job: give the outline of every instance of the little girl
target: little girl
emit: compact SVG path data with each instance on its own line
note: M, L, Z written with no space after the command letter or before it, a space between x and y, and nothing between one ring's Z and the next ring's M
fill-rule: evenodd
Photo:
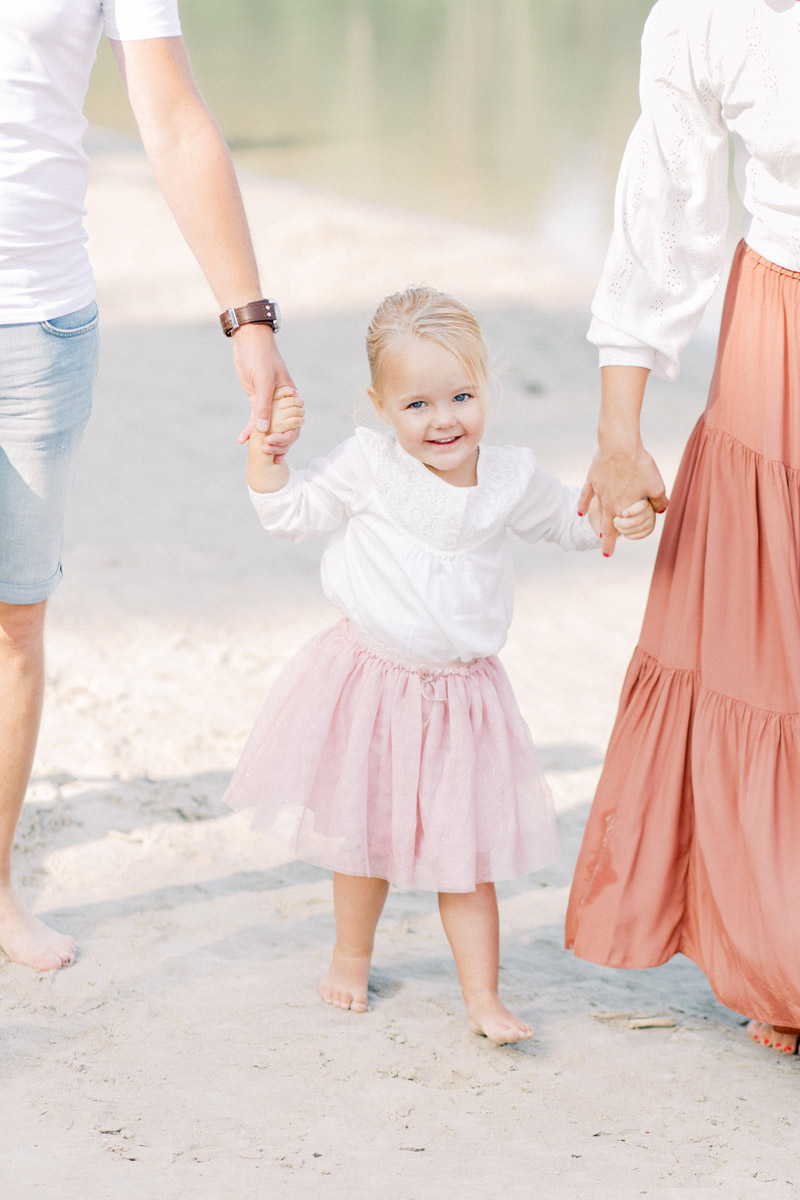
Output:
M255 809L253 826L278 839L304 860L333 870L336 939L330 966L318 989L329 1005L365 1012L374 933L390 883L438 891L441 918L453 953L472 1031L502 1043L530 1038L534 1030L507 1010L498 997L498 912L494 884L552 864L559 852L552 800L504 669L496 657L506 638L512 614L513 582L506 530L532 543L544 537L572 550L598 546L596 511L578 516L573 493L536 464L530 449L483 445L489 364L479 325L469 310L445 294L417 287L383 300L367 333L371 401L388 428L383 434L365 428L305 471L292 472L283 461L280 436L251 434L247 476L254 505L267 531L296 541L322 532L331 535L321 560L324 591L345 617L303 647L282 672L256 722L225 798L234 809ZM303 423L303 404L293 391L276 391L271 434L284 434ZM641 500L618 518L618 532L636 539L651 533L655 518L649 501Z

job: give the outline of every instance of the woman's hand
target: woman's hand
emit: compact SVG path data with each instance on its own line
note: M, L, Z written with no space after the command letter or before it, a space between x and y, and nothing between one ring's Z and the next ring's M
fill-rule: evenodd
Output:
M602 401L598 432L598 448L579 499L579 511L585 513L594 499L599 507L598 515L604 555L609 558L613 553L619 531L615 525L615 518L622 517L626 510L647 498L655 512L664 512L668 503L663 480L655 462L642 443L639 431L639 420L648 373L646 368L626 366L609 366L602 369Z
M631 536L615 525L615 518L628 516L627 510L643 499L647 500L654 512L664 512L668 503L662 477L652 457L641 445L637 447L598 448L579 499L578 508L581 513L586 512L594 499L600 509L598 514L604 554L609 557L613 554L617 536L621 533Z

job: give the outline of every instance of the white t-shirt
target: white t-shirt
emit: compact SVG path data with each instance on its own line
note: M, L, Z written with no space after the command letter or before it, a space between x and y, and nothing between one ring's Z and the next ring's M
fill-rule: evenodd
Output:
M88 164L81 142L87 124L82 109L101 33L120 41L180 35L177 0L32 0L0 4L0 324L31 322L62 315L89 304L94 295L94 282L85 246L86 235L82 227Z
M367 635L400 652L434 662L467 661L497 653L504 644L513 613L513 570L507 540L508 529L529 543L545 538L569 549L589 549L600 544L587 519L576 514L578 493L538 466L529 448L480 446L476 487L460 488L447 483L401 449L392 436L361 427L328 457L316 459L308 470L293 471L285 488L272 494L249 493L263 526L271 533L296 541L320 533L332 534L322 557L322 584L327 597Z
M745 208L744 238L757 253L789 270L800 270L800 4L795 0L659 0L650 13L643 36L640 92L642 113L626 148L617 189L614 232L604 270L592 307L594 318L588 336L600 349L600 365L620 364L650 367L659 378L675 379L679 369L679 359L719 281L723 264L728 220L728 147L730 134L735 150L735 180Z

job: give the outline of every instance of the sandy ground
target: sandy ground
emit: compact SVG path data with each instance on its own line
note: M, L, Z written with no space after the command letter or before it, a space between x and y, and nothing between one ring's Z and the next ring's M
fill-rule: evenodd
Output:
M104 316L102 369L71 511L65 579L51 606L47 715L19 838L19 881L36 909L81 942L77 965L55 976L0 965L3 1195L9 1200L121 1198L439 1198L720 1197L777 1199L800 1194L796 1129L798 1062L767 1054L746 1039L740 1017L720 1007L694 965L680 959L653 972L617 973L574 960L561 947L566 891L628 656L636 638L654 546L626 546L614 560L518 547L518 614L504 655L556 795L565 854L559 866L501 888L504 995L538 1029L535 1042L498 1050L468 1033L453 969L431 895L392 892L379 931L370 1011L364 1017L328 1010L314 993L332 939L330 889L325 873L292 860L221 808L220 796L265 690L286 657L333 616L317 584L317 547L274 544L262 535L245 497L239 432L244 408L207 290L172 227L139 154L123 141L95 135L90 230ZM532 240L359 205L252 177L244 183L269 291L282 298L287 320L280 342L311 411L297 463L348 435L365 387L362 336L372 306L388 291L421 279L456 292L477 308L503 375L491 439L533 443L542 462L579 483L591 450L596 378L593 350L582 341L590 279L565 280ZM688 355L679 385L651 389L650 440L666 473L673 474L682 440L701 407L712 351L702 338ZM631 1017L671 1018L667 1028L630 1029Z

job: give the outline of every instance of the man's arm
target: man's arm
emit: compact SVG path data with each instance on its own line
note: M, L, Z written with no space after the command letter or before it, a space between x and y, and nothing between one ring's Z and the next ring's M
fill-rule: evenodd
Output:
M236 176L225 141L197 89L181 37L110 42L125 82L151 168L183 235L211 287L221 311L242 306L263 296L249 229ZM245 442L252 428L268 429L272 397L277 386L293 384L275 343L275 334L267 324L242 325L232 336L235 365L241 383L252 405L251 420L238 439Z

